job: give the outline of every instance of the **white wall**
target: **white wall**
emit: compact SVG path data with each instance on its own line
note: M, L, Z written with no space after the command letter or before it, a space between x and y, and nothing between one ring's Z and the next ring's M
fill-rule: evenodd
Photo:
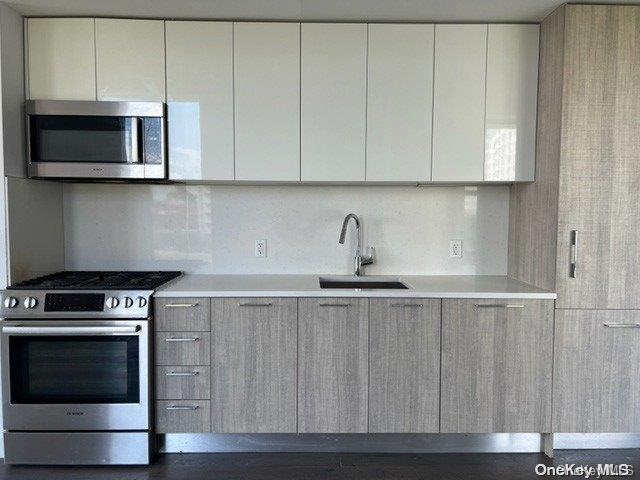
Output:
M506 274L509 190L507 186L455 187L254 186L79 184L64 184L64 215L65 261L66 269L175 269L193 273L352 273L353 231L349 232L347 245L338 245L339 230L345 213L354 212L363 220L365 243L377 246L376 265L366 268L369 274ZM448 247L450 239L463 239L463 258L449 259ZM267 258L254 258L255 239L267 239Z

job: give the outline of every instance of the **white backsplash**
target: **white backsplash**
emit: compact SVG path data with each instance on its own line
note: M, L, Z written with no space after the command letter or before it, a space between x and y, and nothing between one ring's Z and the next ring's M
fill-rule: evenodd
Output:
M507 269L507 253L509 188L505 186L400 187L396 186L246 186L185 185L65 184L63 192L66 269L174 269L194 273L320 273L343 274L352 272L354 238L353 223L349 227L346 245L338 245L339 230L344 216L351 211L363 220L364 244L376 246L376 263L365 270L369 274L471 274L504 275ZM449 258L449 242L460 238L463 242L463 258ZM254 257L255 239L267 239L267 257Z

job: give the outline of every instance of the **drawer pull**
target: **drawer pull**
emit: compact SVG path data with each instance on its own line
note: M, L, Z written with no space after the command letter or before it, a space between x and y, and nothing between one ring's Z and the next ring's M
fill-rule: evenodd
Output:
M174 411L181 410L185 410L194 411L198 409L199 407L198 405L182 406L175 405L171 405L166 407L166 410Z
M247 302L245 303L239 303L238 305L241 307L271 307L273 304L269 302L267 303L257 303Z
M166 308L194 308L199 306L199 303L170 303L163 306Z
M398 303L394 303L390 305L392 306L390 307L405 308L421 308L425 305L421 304L410 304Z
M320 303L319 306L322 307L332 307L347 308L351 306L351 304L347 303Z
M195 376L199 374L199 371L183 372L170 371L165 373L166 376Z
M602 325L608 328L640 328L640 323L605 323Z
M522 304L475 304L474 307L479 308L523 308L526 306Z
M190 337L188 338L166 338L165 341L168 342L194 342L199 340L199 337Z
M576 278L577 269L578 263L578 230L571 230L570 235L570 253L569 276L571 278Z

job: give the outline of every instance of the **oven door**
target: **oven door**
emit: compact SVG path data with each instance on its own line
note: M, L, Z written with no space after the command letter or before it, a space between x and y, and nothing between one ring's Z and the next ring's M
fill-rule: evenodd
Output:
M162 103L124 102L38 101L28 101L26 106L27 116L29 175L35 177L117 179L162 179L166 177L164 143L164 107Z
M2 385L4 426L5 430L145 430L149 428L149 345L148 322L144 320L128 321L30 321L2 322Z

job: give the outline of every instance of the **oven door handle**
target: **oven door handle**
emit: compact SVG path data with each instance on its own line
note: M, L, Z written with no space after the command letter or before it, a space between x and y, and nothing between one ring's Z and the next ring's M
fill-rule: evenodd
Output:
M138 334L142 328L139 324L132 326L2 326L2 333L17 335L98 335L121 334Z

